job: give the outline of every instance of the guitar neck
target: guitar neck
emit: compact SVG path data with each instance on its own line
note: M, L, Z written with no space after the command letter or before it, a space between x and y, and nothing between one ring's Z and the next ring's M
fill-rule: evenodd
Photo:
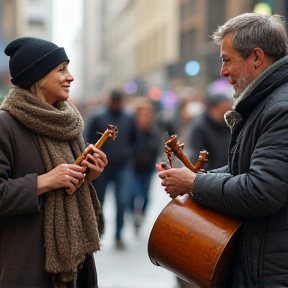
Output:
M94 145L96 148L100 149L109 136L110 134L109 130L105 131L101 137ZM84 151L82 155L79 156L75 162L76 165L80 165L85 158L91 151L91 150L88 146Z
M175 151L174 150L174 154L182 161L185 166L193 172L196 173L198 172L199 168L195 166L194 167L190 161L182 151L183 150L179 149Z
M101 137L95 144L94 146L99 149L101 148L104 143L108 138L109 137L109 133L108 130L106 134L105 132Z

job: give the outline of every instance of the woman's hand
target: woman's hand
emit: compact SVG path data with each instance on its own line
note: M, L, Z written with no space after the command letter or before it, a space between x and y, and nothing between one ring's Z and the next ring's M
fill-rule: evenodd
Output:
M196 177L197 174L193 172L189 169L185 167L181 167L183 168L170 168L166 170L165 169L159 172L158 171L158 176L162 179L161 184L161 185L165 187L164 190L169 194L171 198L176 198L177 196L186 194L192 191L193 189L194 181Z
M75 164L60 164L49 172L44 174L37 177L37 181L38 195L40 195L49 191L54 190L60 188L64 188L68 191L72 193L76 191L78 185L86 176L85 172L86 168L80 166Z
M107 158L105 153L104 153L93 145L89 145L88 147L91 151L82 162L81 165L83 167L84 171L87 171L87 174L86 179L88 183L100 176L106 166L107 166L108 162Z

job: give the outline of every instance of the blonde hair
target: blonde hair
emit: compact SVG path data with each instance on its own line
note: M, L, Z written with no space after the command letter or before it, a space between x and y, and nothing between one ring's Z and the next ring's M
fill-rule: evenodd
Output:
M34 91L32 91L38 98L39 99L44 102L47 102L45 97L40 87L45 83L46 79L46 77L43 77L43 78L39 80L32 85L32 87Z

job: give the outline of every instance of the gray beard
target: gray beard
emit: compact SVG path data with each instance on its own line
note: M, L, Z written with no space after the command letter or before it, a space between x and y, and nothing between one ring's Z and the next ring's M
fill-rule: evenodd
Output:
M238 104L249 95L250 92L252 91L263 81L270 75L288 62L288 56L285 56L274 63L269 67L265 70L245 88L242 92L238 93L234 93L233 97L233 101L232 110L226 112L224 116L225 121L228 127L233 128L237 123L241 121L242 118L240 114L236 111L235 110Z
M258 77L255 79L247 85L245 89L244 89L240 92L237 93L234 89L232 90L236 93L233 94L233 103L232 107L234 108L240 101L241 100L245 98L246 92L246 91L250 91L250 88L255 85L253 84L257 81Z
M235 109L239 102L242 100L253 90L267 77L284 65L286 64L288 60L288 56L285 56L274 63L260 74L240 93L238 97L233 99L233 104L232 109Z

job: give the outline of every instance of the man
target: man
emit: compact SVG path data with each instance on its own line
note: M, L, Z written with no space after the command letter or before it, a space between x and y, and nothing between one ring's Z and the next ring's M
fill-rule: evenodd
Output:
M288 52L285 19L279 15L265 16L252 13L246 13L230 20L213 33L213 38L216 43L221 45L221 56L223 60L221 75L228 79L234 90L234 100L232 112L226 114L226 121L231 130L228 165L208 173L194 173L186 168L172 168L158 173L166 192L173 198L189 193L196 203L212 209L239 217L242 221L232 282L227 287L239 287L243 288L258 287L288 287L288 205L287 201L288 189L288 95Z
M115 141L107 141L101 149L106 154L109 161L106 173L101 175L97 181L92 181L97 193L101 204L103 205L108 184L113 184L116 201L116 230L115 234L116 248L121 249L125 247L121 236L124 223L124 218L125 210L128 209L132 198L132 188L131 184L133 180L134 166L135 157L139 147L139 136L135 116L124 107L124 96L122 92L117 90L113 90L110 95L108 104L99 107L89 115L84 131L84 139L89 143L96 143L100 135L96 132L105 131L110 123L118 128L119 132Z

